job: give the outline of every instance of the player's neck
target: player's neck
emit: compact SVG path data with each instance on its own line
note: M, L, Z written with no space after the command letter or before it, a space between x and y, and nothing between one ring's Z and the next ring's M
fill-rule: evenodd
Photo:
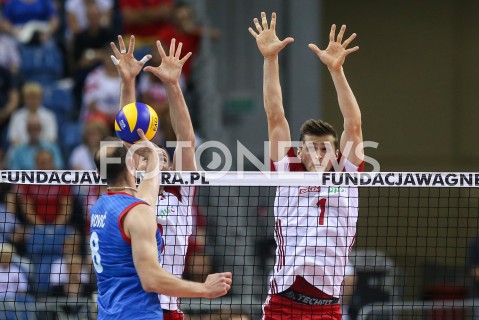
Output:
M125 192L134 195L137 191L136 187L132 186L128 183L125 180L123 183L119 183L111 184L107 187L107 191L112 192Z

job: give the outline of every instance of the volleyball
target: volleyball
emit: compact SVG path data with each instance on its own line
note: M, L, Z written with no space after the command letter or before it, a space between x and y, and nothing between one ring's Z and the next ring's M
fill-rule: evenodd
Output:
M138 129L142 129L147 139L150 140L154 138L158 129L158 116L155 110L148 105L140 102L134 102L136 103L131 103L125 106L117 113L115 121L115 130L118 137L122 140L129 143L134 143L140 140L140 137L137 132Z

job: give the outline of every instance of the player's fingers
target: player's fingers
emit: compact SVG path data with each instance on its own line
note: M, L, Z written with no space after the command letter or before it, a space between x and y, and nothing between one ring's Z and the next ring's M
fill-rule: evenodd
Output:
M342 45L345 49L356 37L357 35L358 34L354 33L347 39L346 39Z
M120 52L116 46L117 45L113 42L111 42L110 45L115 55L115 56L119 58L120 56Z
M135 46L135 39L134 35L131 35L129 45L128 54L134 55L133 54Z
M189 52L179 61L183 64L189 59L192 54L192 52Z
M248 30L251 35L255 38L259 35L250 27L249 26Z
M147 139L143 130L141 129L137 129L137 132L140 138L140 141L139 141L142 146L142 147L149 148L152 146L149 144L149 140Z
M157 44L158 51L162 60L166 57L166 54L162 45L160 41L161 40L157 40L156 44Z
M355 46L355 47L348 49L345 51L345 54L348 55L351 53L356 51L359 50L359 46Z
M271 17L270 28L271 30L275 30L276 22L276 14L277 13L273 12Z
M283 49L285 47L289 44L295 41L294 40L292 37L289 37L287 38L282 41L281 40L281 45Z
M182 42L179 42L178 46L176 50L175 57L179 59L180 57L183 44Z
M331 27L329 38L330 42L334 42L335 34L336 26L334 23Z
M169 57L174 57L175 49L176 42L176 38L173 38L170 43L169 53Z
M113 55L111 55L111 59L114 65L117 66L119 64L119 60Z
M147 72L149 72L155 75L156 77L157 75L157 71L155 67L150 66L146 66L143 70Z
M317 45L310 43L312 44L308 44L308 46L312 51L318 55L322 54L321 53L321 51Z
M262 26L264 30L268 30L269 28L268 29L268 24L266 16L266 13L265 12L261 12L261 14Z
M139 62L144 65L147 62L152 58L152 55L150 54L148 54L144 56Z
M124 54L125 52L126 54L126 48L125 44L121 35L118 35L118 38L120 53Z
M342 25L337 37L337 42L341 44L342 42L343 37L346 29L346 25Z
M256 28L259 34L260 33L263 31L263 30L257 18L254 18L253 21Z

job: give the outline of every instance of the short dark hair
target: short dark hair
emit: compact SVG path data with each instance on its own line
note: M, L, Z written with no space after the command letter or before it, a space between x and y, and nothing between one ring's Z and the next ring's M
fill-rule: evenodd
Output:
M339 149L337 135L336 131L332 125L322 120L316 119L309 119L301 125L300 134L300 141L304 141L304 136L306 135L323 136L330 135L334 137L334 145L335 149Z
M112 145L107 147L105 146L99 149L96 153L94 159L96 167L103 179L106 179L108 185L109 184L115 183L119 180L122 179L127 171L126 158L128 151L127 147L122 144L122 146L116 146ZM100 155L100 151L105 148L109 148L106 151L108 157L120 159L120 163L106 163L106 172L101 172L101 168L102 160L104 160ZM119 139L113 138L107 138L106 141L120 141Z

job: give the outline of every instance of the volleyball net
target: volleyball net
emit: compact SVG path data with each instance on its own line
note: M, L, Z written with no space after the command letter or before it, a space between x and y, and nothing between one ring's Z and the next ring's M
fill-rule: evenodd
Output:
M409 319L470 319L474 313L479 317L479 301L474 301L474 294L479 288L479 278L474 282L474 272L479 273L479 173L391 172L371 173L321 173L229 172L161 172L161 181L164 186L196 189L191 210L191 225L183 226L192 232L185 260L184 278L194 281L204 281L208 273L228 271L233 272L233 285L227 296L216 299L180 299L180 308L191 319L258 319L269 290L275 290L270 281L272 275L281 278L285 268L296 268L297 261L315 261L338 274L342 311L352 319L384 319L399 316ZM3 298L0 304L0 318L49 319L53 317L71 319L95 319L97 290L89 242L89 228L99 222L88 219L88 211L105 189L105 183L95 171L0 171L0 235L2 244L0 282ZM344 258L351 248L349 259L343 259L344 268L338 268L320 254L327 252ZM157 209L158 214L174 216L179 208L173 204ZM353 230L356 223L356 233L342 243L345 230ZM282 212L283 229L279 228L274 211ZM349 218L357 205L358 221ZM332 228L335 233L321 233L323 228ZM318 282L317 287L335 291ZM359 196L350 191L358 188ZM164 238L166 247L172 241ZM315 281L322 276L313 274Z

